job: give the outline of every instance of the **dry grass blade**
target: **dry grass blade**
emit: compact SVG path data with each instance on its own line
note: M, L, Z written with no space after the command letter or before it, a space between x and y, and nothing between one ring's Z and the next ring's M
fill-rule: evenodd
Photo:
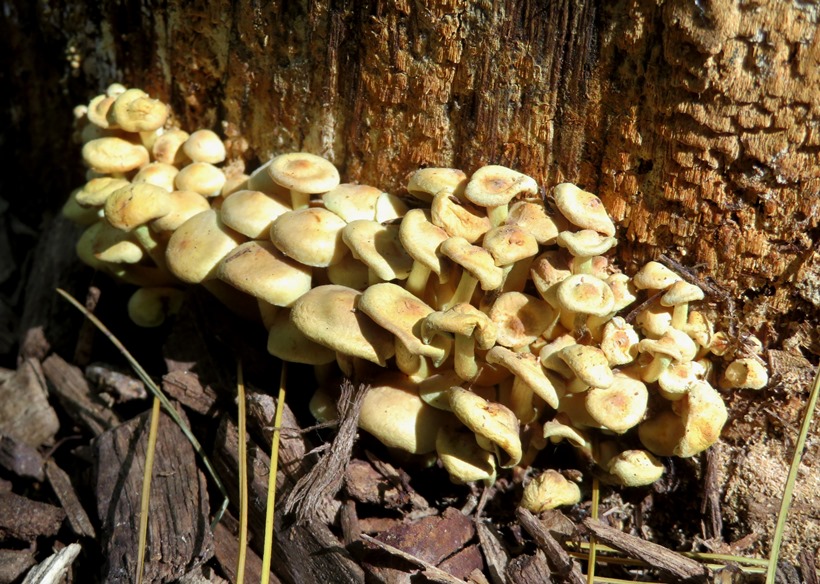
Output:
M766 580L766 584L774 584L779 554L786 521L793 494L793 489L809 430L820 392L820 368L818 368L806 408L786 482L773 538L772 547L768 564Z
M594 536L590 536L589 541L587 564L587 580L588 584L593 584L595 580L595 574L597 551L597 541ZM591 508L591 515L593 519L598 519L599 511L600 489L599 481L597 477L593 477Z
M137 568L136 583L141 584L144 576L144 558L147 538L152 472L157 440L161 401L155 397L153 403L144 465L143 486L142 484L139 526L139 532L137 556Z
M156 398L160 400L161 404L169 415L180 428L195 450L200 457L209 474L223 496L223 501L211 524L212 529L220 520L229 502L227 491L222 481L196 438L168 399L142 367L113 333L90 311L64 290L57 288L57 292L76 308L106 336L123 355L129 363L137 375Z
M236 583L240 584L244 583L244 575L248 541L248 485L247 462L246 421L245 395L242 364L240 360L237 365L237 390L238 412L238 433L239 485L239 547L237 561Z
M275 518L274 513L276 485L276 479L278 468L279 441L286 394L287 363L282 361L279 388L274 419L274 426L272 434L272 441L268 487L264 544L264 552L262 560L262 571L261 584L268 584L270 575L271 558Z

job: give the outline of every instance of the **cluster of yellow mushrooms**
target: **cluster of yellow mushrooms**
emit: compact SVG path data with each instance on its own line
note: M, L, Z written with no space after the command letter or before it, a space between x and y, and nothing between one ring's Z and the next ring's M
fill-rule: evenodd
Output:
M182 284L201 284L236 311L261 320L269 332L268 351L283 360L315 365L320 387L311 404L317 417L333 417L333 371L369 382L359 425L389 447L423 455L434 453L455 482L493 481L498 468L525 467L550 443L570 441L604 480L630 487L657 481L665 469L656 456L692 457L715 443L728 416L709 356L726 352L727 338L689 304L703 299L703 291L657 262L649 262L631 278L612 265L605 254L616 245L615 227L598 197L567 182L553 187L547 207L533 178L503 166L484 166L468 177L457 169L424 168L409 177L407 200L361 184L341 184L338 170L326 159L307 153L280 154L249 175L224 171L225 145L210 129L188 133L172 125L168 107L139 90L115 85L75 111L90 180L71 196L63 211L86 228L76 247L87 264L140 287L129 302L129 314L139 325L156 326L179 301ZM534 511L579 501L578 483L549 470L527 482L523 504ZM723 387L763 387L766 371L755 358L731 362L719 380ZM623 316L649 297L653 299L628 322ZM635 428L638 440L622 436ZM642 450L620 446L641 442Z

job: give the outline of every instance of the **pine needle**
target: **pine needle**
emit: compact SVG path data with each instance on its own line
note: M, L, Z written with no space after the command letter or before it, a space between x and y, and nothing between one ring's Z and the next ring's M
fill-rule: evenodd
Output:
M264 544L264 552L262 562L262 569L261 584L268 584L270 573L274 526L274 511L277 473L278 469L278 458L280 431L286 394L286 373L287 363L283 360L280 377L279 390L276 404L270 461L270 469L269 473Z
M593 584L595 580L595 572L597 552L597 542L595 536L591 535L589 539L589 544L587 566L587 580L588 584ZM592 518L597 520L599 513L600 487L598 478L594 476L593 479L592 490L591 513Z
M155 397L153 401L148 438L145 457L140 509L137 557L137 569L136 582L139 584L143 583L145 551L147 539L152 473L157 440L161 401Z
M774 584L777 569L777 565L786 521L793 494L794 485L812 420L820 391L820 368L818 368L806 408L786 482L774 534L766 576L766 584Z
M237 584L243 584L247 550L248 538L248 485L247 462L246 421L245 393L242 364L240 360L237 365L237 390L238 412L238 448L239 470L239 548L237 561L236 580Z
M137 375L160 402L170 416L181 429L201 459L207 471L223 496L223 501L211 524L212 530L220 520L226 509L229 502L226 488L213 467L209 459L202 448L199 442L168 399L142 367L113 333L92 313L72 296L58 287L55 291L62 296L76 308L106 336L123 355Z

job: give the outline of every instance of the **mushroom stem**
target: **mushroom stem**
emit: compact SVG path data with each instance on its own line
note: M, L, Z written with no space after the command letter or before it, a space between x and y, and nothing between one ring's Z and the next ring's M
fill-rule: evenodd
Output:
M164 271L168 271L165 255L165 250L166 246L158 241L151 230L147 225L140 225L132 231L133 236L144 249L160 269Z
M294 210L309 208L310 197L310 193L307 193L292 189L290 191L291 196L292 208Z
M478 279L465 270L462 274L457 288L450 299L442 305L442 310L446 310L459 303L470 303L474 292L478 284Z
M685 330L688 323L688 303L683 303L674 306L671 324L672 327L679 330Z
M648 383L651 383L657 381L663 371L668 368L672 361L672 358L658 353L643 372L641 376L642 380Z
M504 223L508 216L508 204L498 206L490 207L486 207L487 214L490 220L492 227L498 227Z
M571 270L573 274L593 274L593 258L596 256L574 256L572 260Z
M473 380L478 375L478 367L475 357L475 349L474 340L472 336L456 333L454 347L455 351L454 364L454 368L458 376L465 381Z
M529 257L504 267L504 277L501 291L506 292L515 291L519 292L523 291L529 278L530 268L534 258Z
M411 271L405 283L405 289L420 298L423 298L424 293L430 274L432 270L421 262L417 261L414 261Z

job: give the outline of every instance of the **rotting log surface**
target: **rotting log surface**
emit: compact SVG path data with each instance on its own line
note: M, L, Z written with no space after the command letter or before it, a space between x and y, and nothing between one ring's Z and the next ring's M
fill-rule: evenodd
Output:
M141 87L171 103L184 128L213 127L231 137L232 151L253 166L279 152L301 149L326 155L341 168L343 177L399 192L409 172L423 165L453 165L470 172L485 163L502 163L532 174L545 187L567 179L599 193L621 227L620 257L630 269L664 251L714 279L733 295L745 294L746 323L753 331L774 317L784 323L797 312L820 307L818 233L820 217L819 42L816 5L765 0L757 3L624 0L615 3L510 1L478 3L464 1L396 2L197 2L162 5L100 1L83 4L56 1L44 8L14 0L2 27L3 54L16 56L8 66L4 148L14 149L1 158L32 177L48 200L19 202L23 207L55 209L79 178L77 155L57 155L67 144L71 106L86 101L114 80ZM75 181L59 184L46 166ZM766 330L774 341L782 326Z

